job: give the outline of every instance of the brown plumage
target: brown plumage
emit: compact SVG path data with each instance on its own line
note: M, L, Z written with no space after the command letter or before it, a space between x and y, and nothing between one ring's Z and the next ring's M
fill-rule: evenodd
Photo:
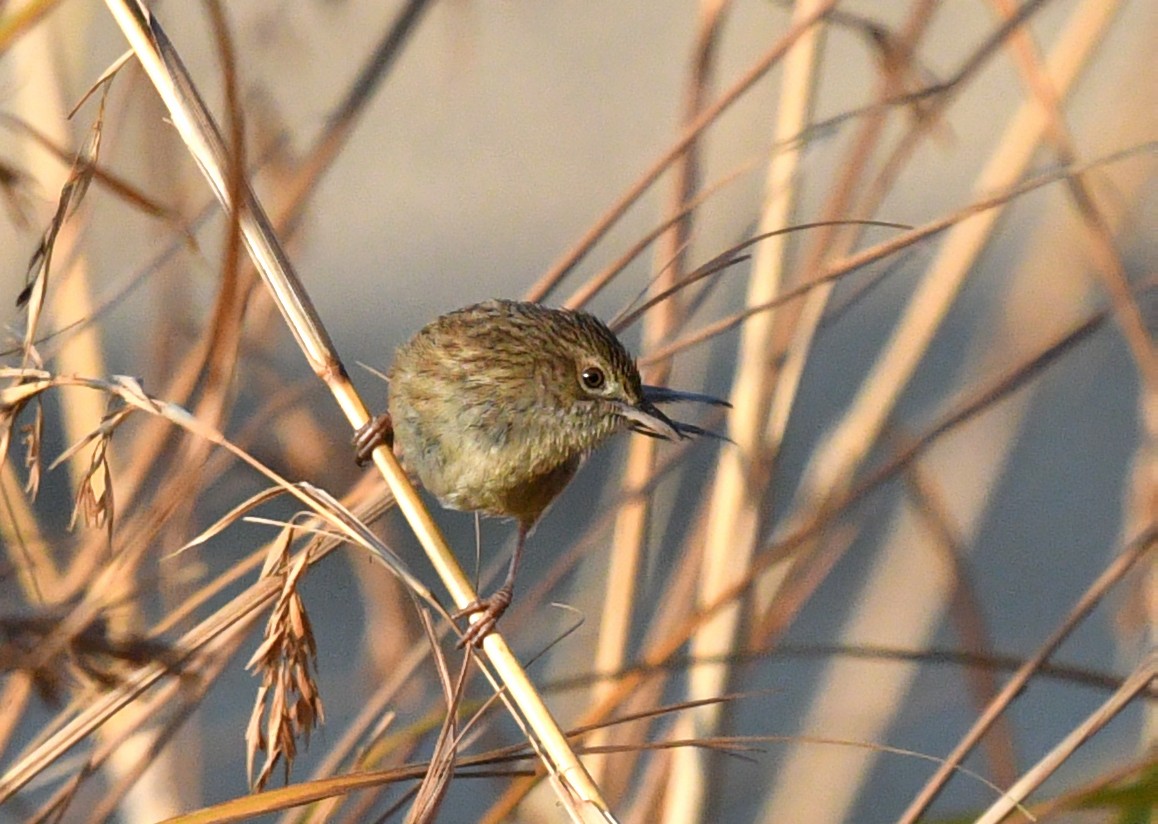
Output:
M670 420L653 405L657 402L688 400L721 403L713 398L643 386L633 358L606 325L592 315L523 302L492 300L440 316L400 347L388 374L390 386L388 412L358 434L358 458L364 461L383 436L392 442L408 472L446 507L515 519L520 531L506 580L496 593L471 605L463 614L481 612L484 616L467 630L463 643L479 643L510 604L517 567L526 535L578 470L585 456L614 433L627 429L670 440L704 432L700 428Z

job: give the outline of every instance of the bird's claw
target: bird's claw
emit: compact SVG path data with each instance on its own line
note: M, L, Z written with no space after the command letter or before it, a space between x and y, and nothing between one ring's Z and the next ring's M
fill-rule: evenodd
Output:
M512 587L504 586L488 597L478 599L452 616L456 621L476 614L481 616L466 628L456 646L461 649L470 646L479 647L484 639L494 628L498 620L505 612L512 601L513 591Z
M355 451L355 459L358 466L364 466L371 462L373 451L382 444L393 449L393 427L391 415L387 412L374 417L357 430L353 438L353 444Z

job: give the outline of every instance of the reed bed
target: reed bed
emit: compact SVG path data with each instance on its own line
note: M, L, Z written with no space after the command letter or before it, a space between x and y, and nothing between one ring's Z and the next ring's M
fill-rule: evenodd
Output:
M1155 753L1154 550L1158 517L1158 356L1155 352L1155 92L1144 35L1158 33L1145 4L1095 0L995 0L966 7L921 0L882 7L825 0L751 4L707 0L663 12L685 51L639 61L680 68L669 106L674 120L620 185L597 187L604 212L593 220L547 182L540 207L574 228L552 262L494 279L468 268L496 238L455 238L470 253L439 282L383 265L367 288L360 247L339 255L317 235L324 182L347 164L421 165L441 135L412 137L411 156L367 152L366 123L381 106L399 123L455 104L454 77L504 51L533 54L568 10L407 1L386 10L302 3L298 22L279 5L90 3L0 3L2 254L11 301L0 391L0 821L792 821L1147 821L1158 799ZM514 605L479 651L457 650L451 617L504 566L504 527L433 509L385 448L360 473L348 438L381 405L385 390L340 350L365 305L374 316L374 368L387 368L389 347L428 319L406 311L437 295L449 311L493 284L496 294L595 310L635 347L646 382L714 393L732 404L702 422L728 438L668 445L626 436L596 456L530 541ZM462 225L431 226L430 252L507 199L475 205L467 182L422 194L460 205ZM333 67L321 101L269 40ZM452 77L422 76L426 98L397 94L410 59L429 69L432 54ZM423 206L383 198L371 220L404 223ZM298 116L256 93L258 75L315 114ZM610 42L639 21L606 8ZM79 44L124 55L93 70ZM548 143L564 178L572 135ZM503 76L502 108L520 97L518 72ZM527 36L496 49L488 25ZM529 213L515 219L549 232L549 219ZM479 166L505 150L481 142Z

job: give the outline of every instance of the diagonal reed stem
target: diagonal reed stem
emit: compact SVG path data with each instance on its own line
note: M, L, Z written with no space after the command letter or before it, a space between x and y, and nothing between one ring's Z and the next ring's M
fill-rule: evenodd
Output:
M276 236L266 214L247 181L240 186L240 202L231 201L227 151L218 128L176 52L155 18L139 0L107 0L107 5L163 101L173 123L224 209L237 215L247 249L314 373L327 385L353 428L358 429L370 419L369 411L354 389L322 322ZM496 632L484 639L483 650L509 698L508 707L528 732L547 768L558 780L553 783L564 807L579 821L580 808L611 820L605 802L504 639ZM458 607L462 608L477 598L469 581L390 449L379 446L373 460L397 498L400 507Z

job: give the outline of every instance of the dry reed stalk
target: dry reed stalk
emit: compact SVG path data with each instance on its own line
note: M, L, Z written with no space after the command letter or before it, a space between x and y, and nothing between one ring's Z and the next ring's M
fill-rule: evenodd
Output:
M355 430L369 421L369 413L350 383L333 346L255 196L238 173L232 180L224 173L226 154L218 131L172 47L149 12L136 3L107 0L109 8L166 105L178 131L219 199L239 222L249 252L317 376L326 384ZM580 821L594 808L609 816L605 802L501 635L492 632L483 642L484 652L502 679L509 697L544 748L544 758L555 778L561 803ZM374 451L374 462L391 487L402 510L459 608L465 607L478 597L391 451L382 446ZM230 200L231 193L242 199Z
M924 353L991 232L1000 209L961 223L948 234L938 258L930 267L881 356L846 415L812 459L787 522L818 517L831 499L847 488ZM931 633L948 590L948 581L931 568L921 575L927 582L917 597L898 598L888 593L906 585L892 570L905 570L906 576L928 566L927 559L913 556L914 537L907 535L890 544L896 551L877 559L873 573L847 626L859 634L850 643L859 643L877 634L908 639L908 643L922 644ZM837 708L849 708L842 691L851 678L864 678L863 667L849 661L831 666L815 694L806 724L821 724L820 730L837 728L874 741L891 722L916 671L913 667L875 671L874 711L856 710L856 725L844 724ZM839 769L830 760L838 754L801 750L790 758L777 783L769 809L792 818L803 807L815 811L814 800L801 793L801 777L829 768L842 777L843 790L827 792L825 814L838 821L845 816L872 762L867 753L846 753L860 768L845 761ZM1021 177L1047 126L1046 114L1032 99L1010 121L995 153L974 188L980 194L1012 185ZM1113 13L1104 3L1089 3L1077 10L1055 48L1051 62L1051 79L1062 96L1100 38ZM980 506L986 497L960 496ZM996 448L987 454L992 458L1002 453ZM816 757L825 758L827 767L816 763ZM1009 436L994 441L1009 443Z
M684 543L678 566L671 575L657 609L651 618L642 647L645 651L662 643L662 639L678 633L681 627L686 625L690 607L696 597L707 525L707 518L701 516L693 520L695 526ZM670 757L651 758L645 765L645 772L632 799L632 807L649 810L646 820L656 819L661 813L671 768ZM628 693L620 695L609 694L597 707L618 706L617 715L659 705L673 673L663 673L644 680ZM670 719L656 719L657 723L626 725L629 742L641 747L646 740L670 741L676 738L675 726L679 724L680 715ZM618 756L624 760L631 752ZM627 820L641 820L629 815ZM660 725L661 720L669 723ZM613 717L608 711L606 717Z
M1001 798L983 813L977 820L976 824L998 824L1050 776L1084 743L1118 715L1126 705L1145 691L1158 675L1158 653L1152 652L1128 677L1121 688L1084 721L1075 728L1015 784L1002 794Z
M543 301L591 249L685 151L704 129L709 128L728 108L745 94L774 67L778 65L795 43L815 26L836 3L828 1L815 13L794 21L789 30L740 77L729 87L689 125L672 146L650 167L639 178L604 215L600 217L588 232L549 269L526 293L527 300Z
M327 128L323 130L284 188L285 192L276 203L273 222L285 236L292 235L299 222L308 199L346 141L372 93L390 65L415 22L414 11L420 11L429 3L411 2L380 42L372 58L360 74L353 88L327 120ZM167 382L160 394L183 404L205 373L211 345L207 343L194 349L164 378ZM168 436L168 429L159 425L142 434L135 446L143 459L135 462L121 478L125 491L121 494L131 500ZM142 269L133 282L159 267L181 247L178 240ZM216 201L210 200L193 223L199 224L217 209ZM259 304L265 305L263 292L254 292ZM140 194L130 190L137 201L148 202ZM153 211L161 215L166 213L155 207ZM206 340L211 342L214 335L207 333Z
M765 436L770 462L779 453L798 392L805 365L824 313L828 306L836 281L825 281L807 293L801 306L795 309L787 308L777 331L776 350L784 349L785 355L782 367L777 371ZM855 202L861 179L868 172L870 159L883 135L889 109L882 106L866 117L857 131L822 215L823 220L836 221L850 214L875 215L880 202ZM911 10L900 34L891 40L889 46L881 45L881 69L875 99L882 102L901 97L907 86L912 69L911 60L932 16L935 4L919 1ZM800 268L797 284L825 269L828 262L850 253L861 232L859 227L842 227L831 225L819 229ZM769 608L777 590L777 573L774 568L762 579L753 609L758 616ZM926 125L918 122L915 129Z
M1133 567L1156 547L1155 525L1151 524L1148 531L1141 534L1125 547L1090 585L1067 614L1058 627L1009 679L998 696L987 706L950 754L943 760L937 770L898 820L903 824L913 824L922 816L957 767L1027 685L1038 669L1101 601L1107 591L1129 573Z
M784 567L783 559L787 558L790 569L769 610L758 610L751 616L754 622L752 636L764 644L772 643L795 616L830 568L843 554L846 545L860 528L872 523L862 510L852 511L850 505L866 496L867 490L879 486L886 478L906 475L920 518L927 524L934 539L945 544L969 544L969 531L957 529L960 525L952 522L956 513L936 504L936 499L949 497L958 502L952 486L936 488L936 478L930 478L926 455L934 462L943 448L934 446L945 432L940 423L932 429L916 433L912 448L903 442L894 457L883 456L890 464L889 472L874 472L868 482L858 483L832 504L832 509L824 513L828 522L799 523L799 528L786 536L782 532L777 535L784 540L778 546L762 545L751 563L751 576L772 566ZM178 483L157 472L173 460L163 452L173 440L168 423L156 426L135 426L125 434L134 438L118 438L118 455L124 462L127 445L151 444L153 447L136 454L152 457L148 461L137 461L135 453L129 459L125 471L117 475L118 544L123 543L137 563L146 562L145 547L152 546L155 557L159 546L163 553L165 542L184 539L178 537L188 517L200 512L206 496L215 490L217 481L222 479L221 470L237 460L219 451L209 453L200 444L185 444L181 453L184 456L208 456L204 478L195 483ZM629 668L614 679L620 682L614 690L609 690L605 700L596 700L586 714L589 717L629 712L658 705L660 696L687 659L677 656L680 644L703 623L745 597L757 600L753 590L755 580L750 576L722 594L719 600L705 605L704 612L689 618L686 611L694 599L689 596L689 589L696 580L694 551L704 542L698 532L703 525L696 516L680 513L680 520L688 520L693 526L686 535L673 536L673 543L683 544L688 552L679 554L677 569L664 571L656 610L635 607L641 624L646 621L647 639L641 644L642 655L649 663L642 669ZM309 786L287 788L287 793L265 798L241 799L242 802L200 811L193 820L211 820L216 815L258 814L291 805L304 803L303 798L326 798L329 801L304 808L294 815L311 814L315 818L332 813L352 822L381 809L380 795L399 780L416 781L425 775L432 779L446 780L448 762L443 758L441 765L420 765L398 770L381 771L375 777L359 776L351 781L321 778L337 769L348 769L354 764L372 764L371 759L380 757L383 752L393 761L410 757L409 753L425 740L426 723L410 724L400 732L392 729L391 740L367 750L367 758L350 759L357 742L375 734L366 732L387 700L388 691L379 691L373 710L367 704L357 723L347 726L341 741L314 775L318 780ZM818 294L843 275L854 271L851 261L880 260L886 248L916 250L915 243L958 223L979 209L992 208L992 204L1013 200L1043 184L1046 178L1061 179L1073 174L1083 174L1091 199L1102 192L1092 188L1094 163L1082 163L1073 155L1064 166L1029 182L1006 188L1001 194L988 193L971 205L946 215L934 222L941 225L935 229L931 224L852 255L846 251L839 256L837 243L828 243L829 262L834 256L841 259L813 270L809 266L798 266L796 270L805 273L805 278L791 288L780 288L775 296L760 306L752 305L742 314L718 321L710 321L696 333L674 325L663 343L649 345L643 361L661 361L720 332L720 330L742 324L749 317L789 305L805 295L814 312L824 303ZM935 83L910 94L907 91L888 101L888 94L877 94L876 100L863 108L839 114L824 122L835 126L852 120L864 118L866 125L872 120L881 121L886 113L906 106L919 123L901 140L904 145L887 164L867 195L859 201L862 205L878 200L890 191L891 182L904 165L921 133L933 125L938 113L944 110L947 101L965 89L967 78L979 76L985 58L980 54L998 55L1007 42L1014 45L1021 35L1013 27L997 33L968 60L972 68L964 70L948 83ZM182 405L188 404L207 420L220 419L231 408L231 399L221 391L222 382L204 397L197 396L195 387L205 379L206 372L224 367L227 371L237 368L237 358L253 358L255 348L259 360L273 353L270 341L276 340L275 318L257 332L264 339L254 342L254 348L243 350L235 320L227 315L239 292L249 294L235 285L218 296L218 309L215 310L222 321L229 321L224 328L215 322L181 370L173 370L181 390L172 395L165 391L157 394L167 400L179 399ZM669 779L666 774L671 760L670 751L650 746L641 753L615 753L616 766L634 762L635 759L643 757L638 772L629 776L624 772L624 784L630 781L626 797L632 803L623 812L638 817L637 820L652 820L658 816L657 796ZM1092 252L1110 273L1120 263L1112 259L1116 254L1113 244L1106 242L1117 230L1112 224L1116 216L1104 203L1092 202L1093 213L1084 212L1086 224L1075 222L1061 229L1051 223L1050 228L1065 235L1068 247L1076 259ZM229 569L200 585L192 594L169 589L166 582L163 598L178 595L179 601L160 622L153 622L153 631L167 632L187 623L190 617L203 611L208 601L253 569L253 555L229 566ZM58 585L63 591L83 591L90 579L97 576L108 536L98 530L80 536L69 545L82 547L75 560L62 568ZM1134 532L1143 531L1152 524L1156 507L1153 489L1153 473L1147 469L1154 464L1146 443L1140 445L1136 458L1133 494L1137 521ZM572 300L584 300L594 294L622 268L622 262L639 254L648 244L693 213L693 209L707 202L707 189L690 201L666 222L665 226L635 244L634 248L613 267L578 287ZM518 625L514 620L533 611L561 574L583 553L583 546L577 544L554 561L549 575L534 581L527 595L535 597L520 600L504 624L514 630ZM820 655L896 661L901 667L909 662L940 660L935 650L892 650L868 647L850 649L847 645L830 645L818 651ZM231 604L204 621L214 620L220 632L240 626L239 621L256 621L277 594L272 591L255 602L247 598ZM667 728L666 720L661 717L636 717L631 723L618 725L625 730L614 734L640 741L651 730L670 745L688 743L688 739ZM69 719L81 717L86 709L76 699L54 715L34 747L42 756L44 745L58 746L63 741L59 734ZM526 787L541 782L541 778L511 778L519 773L510 773L503 779L500 770L489 773L503 782L506 790L502 805L493 809L489 821L509 815ZM22 716L21 706L35 711L34 680L17 671L7 681L0 699L11 697L16 703L15 711ZM1129 344L1136 353L1140 339L1135 332L1129 332L1130 311L1145 312L1152 285L1140 291L1114 297L1120 316L1126 320L1127 335L1134 335ZM994 414L986 414L983 425L990 426L991 419L1009 419L1014 407L1024 399L1005 400L1009 392L997 391L966 414L967 418L984 409L994 408ZM792 378L792 364L781 369L782 345L776 347L775 366L779 370L783 393L774 396L782 411L795 405L794 394L799 379ZM319 163L302 165L302 169L318 170L337 155L348 126L328 133L333 142L323 137L317 145L321 147L313 159ZM1035 356L1017 352L1013 359L997 349L983 354L981 365L1000 365L1019 359L1026 378L1040 370L1033 363ZM897 39L887 30L873 28L874 23L836 12L828 21L838 25L861 27L864 32L880 37L880 44L892 44ZM123 790L144 764L146 756L137 756L117 787L110 788L94 812L116 806ZM61 634L48 640L56 648L87 618L93 616L97 603L79 603ZM830 748L863 749L872 752L894 752L889 748L849 740L850 738L875 738L851 734L823 738ZM23 579L38 570L36 561L28 560L33 555L13 544L8 534L3 536L11 558L20 558L17 571ZM272 307L260 290L253 293L256 298L254 309L248 316L247 335L252 338L254 325L265 323ZM1046 133L1055 136L1059 133L1058 103L1050 93L1038 91L1040 78L1034 80L1035 95L1053 119ZM139 694L130 704L138 707L147 705L171 709L170 720L188 705L184 698L167 702L153 700L152 695ZM97 166L90 171L93 181L109 185L108 191L129 204L133 199L113 182L116 176ZM816 330L806 330L804 325L786 322L797 310L796 307L776 313L778 329L794 326L796 340L810 340ZM828 127L808 128L773 148L772 151L803 142L815 145L813 138ZM732 651L711 663L699 660L692 663L731 666L754 660L750 653ZM834 194L825 208L833 210L839 216L840 210L833 206L837 197L846 197L853 190L842 175L834 177ZM293 451L283 457L291 462L305 458L306 463L295 464L308 477L316 477L307 467L317 459ZM289 421L288 419L270 423L287 430L289 434L300 433L299 427L313 426L312 421ZM59 800L72 792L72 787L91 793L93 783L83 780L68 787L53 788ZM683 242L660 254L660 263L680 257L691 247ZM644 500L656 488L655 477L640 486L639 493L627 496L628 501ZM161 594L157 581L146 576L141 579L141 592L134 594L135 599L151 592ZM824 318L824 326L829 327L834 316L846 314L847 307L860 299L855 294ZM1045 0L1030 0L1016 10L1022 21L1035 9L1045 7ZM996 660L1005 661L1000 655L986 661L961 659L964 665L990 670ZM807 344L788 349L794 364L804 364L807 354ZM1091 247L1090 250L1070 241L1070 236L1083 237L1088 232L1091 244L1102 244L1101 250ZM412 648L408 660L416 664L429 652L423 644ZM189 563L163 565L162 572L177 568L183 577L194 573ZM174 682L162 673L152 689L170 691ZM259 374L260 394L268 384L262 382L280 380L270 369ZM711 749L727 744L718 737L700 739L697 743ZM843 247L856 232L824 232L829 238L838 237ZM704 292L731 279L730 272L710 280ZM266 433L259 433L256 450L267 449L272 439ZM603 760L610 756L608 752L583 755L584 761ZM72 767L62 759L44 764L39 774L50 767ZM1037 70L1032 55L1023 62L1027 76ZM385 814L394 816L406 803L406 795ZM223 165L233 165L236 170L239 141L233 141L234 158ZM163 482L159 495L147 479L160 477ZM422 675L410 685L414 691L427 687ZM702 309L702 295L689 301L694 311ZM1017 322L1016 312L1008 312L1003 327ZM1134 356L1145 381L1145 357ZM149 441L136 436L147 430L160 436ZM364 790L347 804L346 797L356 786ZM237 260L224 262L223 271L237 270ZM181 318L173 320L183 337L187 326ZM1053 677L1040 665L1031 675ZM924 476L919 491L911 484L916 475ZM140 511L154 504L165 512L150 513ZM760 740L788 742L792 737L767 737ZM0 746L4 739L4 724L9 718L0 719ZM234 186L242 179L235 173L226 176ZM44 362L53 363L50 343L41 353L50 352ZM20 803L24 797L37 791L30 787L15 802ZM302 213L289 206L292 222ZM272 417L264 411L248 414L250 417ZM177 502L184 494L189 498L185 509ZM92 765L104 763L102 755L86 763ZM589 742L600 733L587 731L585 740ZM158 744L164 731L152 734L151 739ZM100 492L89 493L97 504L102 500ZM705 120L692 129L698 132L709 124ZM7 23L8 18L0 12L0 29ZM0 531L11 526L0 516ZM970 369L977 368L976 358L969 358ZM872 284L854 287L866 293ZM89 444L98 453L102 447L96 442ZM887 58L891 46L880 45ZM1073 195L1080 208L1082 193ZM1061 125L1061 145L1064 147L1064 124ZM29 765L22 757L18 762L23 769ZM422 2L410 3L408 9L422 6ZM0 159L0 178L4 175L3 159ZM841 732L855 733L855 728L846 727ZM595 519L598 528L607 518ZM483 763L463 758L462 763ZM7 788L0 779L0 794ZM610 796L611 784L602 788ZM106 310L97 307L92 313L97 314ZM772 422L771 431L782 428ZM80 454L82 458L88 455L88 447ZM815 544L816 549L808 552L808 545ZM1006 716L998 714L998 722L1004 721ZM94 465L103 474L100 461ZM82 461L78 471L86 472ZM842 266L849 266L843 273L838 271ZM1149 393L1143 392L1143 405ZM737 670L743 679L747 672ZM953 415L943 416L941 420L951 419ZM395 700L406 701L404 694ZM308 175L294 179L302 182ZM4 41L0 39L0 50L4 48ZM982 202L989 201L990 205L981 207ZM265 363L256 364L265 371ZM961 422L948 424L951 429ZM805 739L820 741L818 736ZM992 733L984 743L991 743ZM1002 448L991 450L1001 454ZM855 783L855 774L848 783ZM150 386L156 386L150 376ZM11 467L1 467L7 473ZM1060 352L1052 361L1060 359ZM704 505L702 498L696 505ZM418 807L411 808L418 815ZM887 423L881 432L887 432ZM373 597L363 593L362 598ZM766 433L770 440L777 439Z
M1093 273L1100 279L1115 308L1116 318L1129 345L1143 383L1144 411L1158 406L1158 359L1140 307L1132 292L1122 259L1115 246L1105 209L1100 206L1090 180L1078 173L1065 180L1087 232L1088 246L1094 260ZM1026 30L1019 30L1012 35L1010 44L1015 62L1026 84L1048 119L1047 127L1049 138L1060 162L1069 165L1077 162L1077 149L1061 109L1062 100L1052 83L1034 42ZM1142 418L1151 439L1158 438L1158 411ZM990 0L1004 17L1011 17L1016 11L1010 0ZM1111 4L1106 8L1116 10L1118 4Z
M947 607L957 635L965 652L980 657L993 657L995 648L980 596L973 584L971 572L966 563L967 548L965 536L956 519L952 504L951 491L921 465L913 464L905 474L906 487L913 503L933 539L931 543L947 568L951 582ZM1016 751L1011 720L1002 717L984 742L989 764L989 774L998 786L1007 786L1016 780ZM994 670L986 668L970 668L963 673L975 707L983 707L994 699L999 689ZM1000 449L1000 461L1005 462L1008 450Z
M688 639L690 622L687 605L693 602L703 542L702 527L704 519L694 519L698 529L687 538L688 551L678 554L679 566L659 600L660 608L649 620L649 628L644 644L645 651L659 647L666 651L658 654L660 660L667 660ZM615 681L613 688L602 700L589 706L577 722L579 726L595 726L607 721L613 712L631 703L648 705L662 689L663 676L654 672L650 678L641 677L638 671L634 671ZM532 588L514 609L533 609L562 573L573 566L577 557L588 549L589 542L586 538L577 542L569 552L559 558L548 573ZM539 781L538 777L516 779L493 805L482 820L483 824L499 824L510 819L519 804ZM653 477L653 484L682 461L687 444L667 456ZM600 535L617 510L610 510L590 526L588 536ZM651 493L651 486L635 493L640 497ZM667 641L673 637L679 640L675 647L669 647Z
M1001 210L995 209L972 217L949 232L939 255L909 303L878 363L866 378L847 415L811 461L794 508L801 515L819 510L825 500L846 488L871 444L875 443L887 417L945 315L983 245L988 239ZM1046 116L1034 101L1024 104L1007 126L995 152L973 188L980 195L1013 185L1022 175L1047 126ZM1078 7L1051 53L1048 74L1060 97L1067 93L1113 17L1114 5L1092 1Z
M62 574L41 530L40 525L23 493L22 486L10 461L4 461L0 468L0 527L0 536L8 556L8 563L15 573L28 604L45 604L55 600L61 591ZM0 752L3 751L4 736L0 734Z
M79 327L56 345L55 368L67 374L99 375L106 374L100 330L94 325L78 326L93 314L94 306L83 242L85 219L74 211L82 200L99 153L105 117L103 97L79 157L87 167L76 165L62 184L59 169L49 167L44 151L32 152L29 165L37 179L66 193L75 185L78 191L61 195L75 200L56 216L62 223L50 227L42 277L64 285L45 294L47 312L56 328ZM59 147L72 143L67 127L70 111L55 63L68 57L61 51L63 30L87 31L85 10L72 6L50 21L28 31L15 53L27 62L20 67L29 84L21 84L24 119ZM109 554L114 514L113 478L118 474L116 455L100 451L101 466L87 470L83 461L69 461L67 468L77 500L89 501L89 516L105 524L104 540L92 543L68 564L74 572L100 563ZM132 595L139 580L134 570L126 569L120 577L104 579L104 587L91 592L109 606L103 613L112 633L127 636L141 631L142 621ZM104 415L104 401L96 392L75 392L60 407L61 427L67 442L80 441ZM101 727L99 735L103 740L119 740L123 733L130 736L126 746L110 748L107 766L113 777L133 772L131 752L149 736L134 737L140 723L126 710ZM163 780L138 781L132 792L131 806L146 818L162 818L176 810L170 782ZM165 752L155 758L153 776L161 779L172 766L173 752ZM50 603L60 602L65 592L46 592ZM30 336L39 327L32 310L28 328ZM52 260L57 262L51 273L47 271Z
M775 333L775 312L753 317L744 327L739 345L737 370L730 399L733 407L728 431L736 446L720 452L709 508L705 555L697 602L702 607L743 578L758 541L761 501L750 481L760 476L766 455L764 428L772 385L767 355ZM816 25L803 34L786 55L773 145L779 146L805 131L810 116L822 31ZM707 795L706 753L682 749L674 754L663 814L664 822L689 822L702 819ZM758 233L773 231L792 223L801 150L798 146L775 155L769 163ZM761 305L780 293L787 240L779 235L759 245L750 275L746 305ZM723 610L698 630L691 642L692 657L715 660L732 648L740 622L739 605ZM693 668L689 676L689 697L694 700L723 693L730 669L722 663ZM720 707L709 705L688 714L676 728L675 737L691 738L712 735L719 720ZM805 0L795 5L792 18L794 27L828 12L833 3Z
M830 222L848 215L876 215L879 202L865 202L857 197L870 168L870 161L882 138L891 110L883 103L904 97L914 73L912 61L932 16L936 4L922 2L914 3L897 35L881 34L875 45L880 51L880 71L873 99L879 102L859 125L820 217ZM800 305L786 307L777 324L773 349L785 352L783 363L777 371L764 437L768 463L774 462L780 450L813 343L837 282L828 280L807 293ZM840 552L829 546L817 560L816 570L807 557L798 557L789 565L775 565L762 576L753 599L754 616L768 615L773 626L785 626L804 604L804 598L819 581L819 575L835 564ZM863 232L861 228L832 226L822 227L814 236L806 239L811 243L794 281L801 283L826 270L826 263L849 253ZM843 794L850 797L857 782L856 769L834 773L822 804L834 806L812 811L820 817L836 814L834 801ZM869 751L804 748L803 756L846 756L867 764L872 757ZM840 726L842 717L824 716L829 729L847 730ZM799 783L781 773L780 786L797 789ZM928 119L914 117L913 130L930 128ZM789 576L803 576L794 588L789 586ZM877 740L860 736L852 729L849 737L865 740ZM852 539L839 543L847 548ZM883 197L884 187L877 188Z
M1107 317L1104 312L1095 314L1067 330L1016 367L1007 371L987 385L971 392L923 433L907 442L902 450L847 492L841 501L834 503L830 515L835 518L896 476L944 437L1009 396L1058 361L1103 324ZM793 534L773 540L762 546L748 575L693 615L679 619L674 627L664 627L640 654L638 668L621 677L614 692L601 704L590 707L577 722L581 727L599 723L657 674L665 672L665 667L700 626L750 592L761 571L799 553L827 526L827 522L814 522L799 526ZM524 797L537 779L520 779L512 783L503 797L482 820L488 824L497 824L508 819L520 799ZM1124 568L1116 564L1113 581L1102 584L1094 599L1100 598L1105 589L1124 574L1138 557L1134 555ZM667 604L678 603L679 591ZM1075 619L1075 625L1084 614L1083 610Z
M650 499L644 497L618 507L594 661L596 672L616 672L624 666L641 568L651 510ZM675 165L668 220L670 228L657 239L654 267L656 274L648 290L654 295L671 289L684 278L693 217L686 207L698 194L700 171L700 138L691 140ZM698 12L698 27L685 94L682 128L692 125L706 107L720 35L730 4L727 0L702 0ZM634 438L630 441L621 487L626 497L650 483L655 469L657 442L649 438ZM682 297L677 293L644 316L641 349L645 352L672 334L683 323L684 311ZM634 759L619 758L620 769L610 774L607 759L594 759L591 768L610 798L617 799L624 792ZM672 371L671 360L650 363L643 375L646 384L667 385ZM622 736L604 737L611 730L593 735L591 747L626 742ZM592 698L598 704L613 686L608 682L598 682Z
M138 799L132 799L131 794L140 781L165 782L166 796L163 800L173 806L185 800L180 795L172 773L148 776L158 765L173 766L169 761L157 762L157 756L165 751L165 745L194 710L245 640L251 627L250 623L238 623L190 658L188 669L197 674L170 679L129 706L132 711L113 728L108 723L101 727L105 731L98 746L85 758L86 769L79 770L42 804L37 814L28 823L57 820L64 815L82 783L116 756L120 760L115 779L100 802L91 811L87 820L94 823L106 821L119 810L144 817L156 813L159 799L146 797L147 807ZM173 710L167 718L164 714L167 710Z

